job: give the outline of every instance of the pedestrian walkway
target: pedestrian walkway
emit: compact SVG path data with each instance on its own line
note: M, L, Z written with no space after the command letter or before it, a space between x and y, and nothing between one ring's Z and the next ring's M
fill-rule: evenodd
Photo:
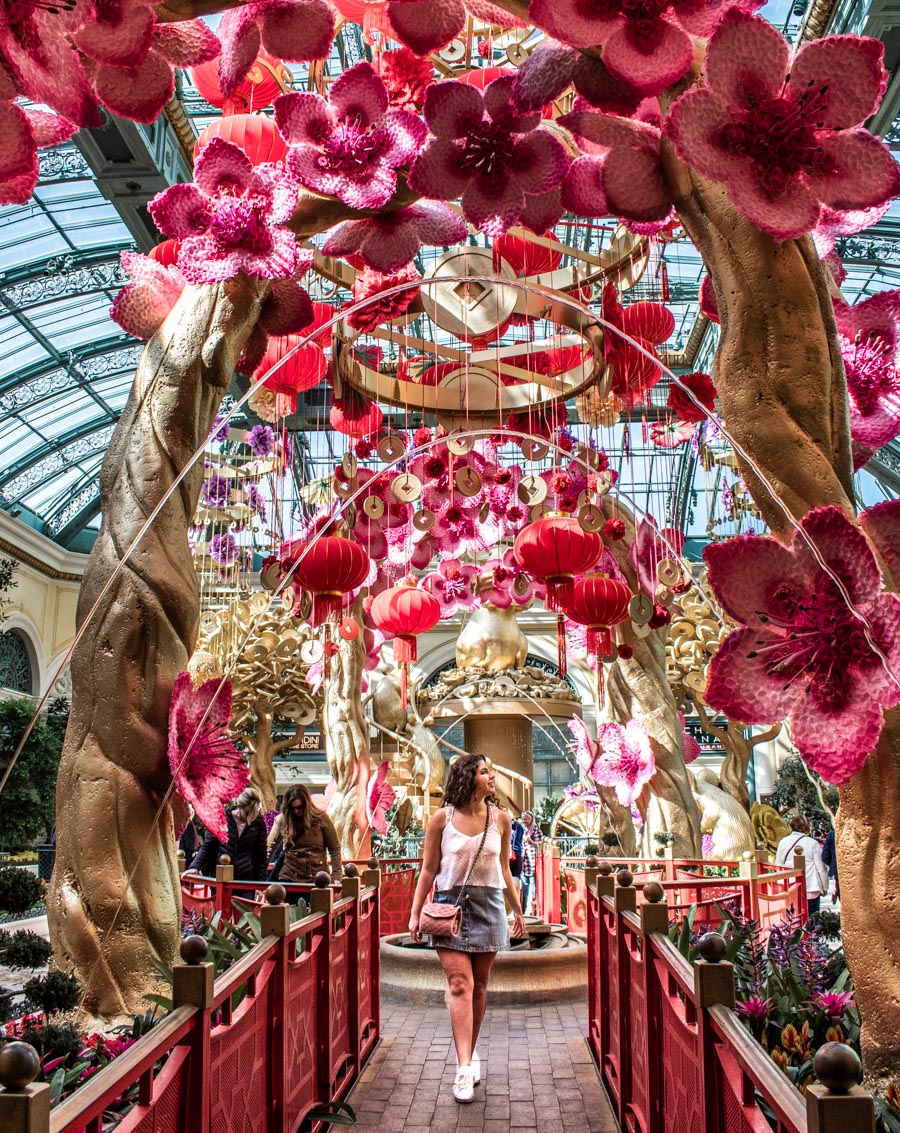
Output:
M461 1106L453 1100L452 1088L456 1065L447 1010L382 1002L382 1041L348 1099L357 1114L356 1131L404 1133L508 1133L614 1133L618 1128L592 1060L586 1040L587 1011L584 1003L489 1009L477 1048L482 1060L482 1083L475 1089L475 1102Z

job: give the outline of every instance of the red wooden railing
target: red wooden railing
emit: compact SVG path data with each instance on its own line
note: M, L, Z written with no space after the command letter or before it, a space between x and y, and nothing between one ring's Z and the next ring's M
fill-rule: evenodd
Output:
M311 914L291 926L287 905L264 905L260 912L264 939L214 982L212 963L175 965L172 1011L155 1028L42 1119L48 1086L29 1086L25 1105L5 1108L7 1092L0 1090L0 1130L12 1133L102 1133L104 1112L137 1084L139 1100L116 1127L118 1133L294 1133L316 1105L344 1098L379 1039L379 908L378 871L368 871L363 878L347 878L337 900L329 888L311 894Z
M637 891L589 870L587 892L589 1044L623 1132L635 1133L773 1133L758 1099L762 1098L775 1116L777 1133L813 1133L828 1129L874 1133L874 1110L871 1097L857 1087L837 1096L821 1086L809 1086L805 1099L746 1030L735 1013L733 965L700 961L692 966L669 941L666 933L671 913L664 902L639 904Z

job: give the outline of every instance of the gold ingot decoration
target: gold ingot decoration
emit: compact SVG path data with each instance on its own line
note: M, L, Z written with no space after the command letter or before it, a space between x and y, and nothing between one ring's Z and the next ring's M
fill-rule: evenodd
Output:
M344 474L348 480L355 480L358 473L358 460L355 454L347 451L342 458L341 463L341 467Z
M654 604L649 597L643 594L635 594L632 598L629 604L629 613L633 623L639 625L644 625L649 622L653 615L654 609Z
M521 502L532 507L542 503L546 498L548 491L547 483L542 477L535 475L529 475L522 478L517 489L518 497Z
M391 492L398 501L405 503L413 502L421 497L423 487L420 478L410 473L406 473L396 478L391 485Z
M548 453L549 449L547 444L532 438L527 438L522 440L520 446L523 456L528 460L542 460Z
M433 527L435 523L435 516L433 512L427 509L423 509L415 513L413 520L413 526L418 530L424 532L430 531Z
M378 496L368 495L363 504L363 512L371 519L379 519L384 515L385 509L384 503Z
M455 483L457 488L463 496L470 497L475 496L481 489L482 485L482 481L481 477L477 471L468 467L457 469L455 476Z
M699 575L696 585L686 592L677 596L677 608L669 626L666 647L666 668L667 678L677 697L679 688L701 696L705 689L708 663L730 630L710 597L705 592L705 570Z
M404 454L406 450L403 440L395 434L388 433L380 439L377 445L377 451L380 459L387 463L393 463L400 459Z
M590 533L597 533L602 530L605 522L601 510L595 505L589 504L581 507L578 513L578 522L582 529Z

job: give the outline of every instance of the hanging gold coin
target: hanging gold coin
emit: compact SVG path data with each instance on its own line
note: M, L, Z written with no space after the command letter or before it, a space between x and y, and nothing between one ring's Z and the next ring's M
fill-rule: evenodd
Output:
M579 509L589 506L592 506L596 504L594 497L590 491L584 490L579 494L577 502Z
M655 596L655 602L668 608L674 603L674 593L666 587L658 589L658 590Z
M521 573L517 575L513 585L513 590L516 596L520 598L524 598L528 594L531 587L531 582L527 575Z
M517 489L519 498L522 503L533 506L542 503L546 498L548 489L546 481L542 477L534 475L529 475L522 478Z
M377 451L380 458L387 463L392 463L399 459L405 452L405 445L401 437L389 433L380 439L377 446Z
M597 485L596 489L599 496L606 496L613 486L613 482L607 473L601 472L597 474Z
M433 512L427 509L422 509L415 514L413 518L413 525L417 530L425 532L430 531L434 525L435 521L435 516Z
M530 520L533 522L538 520L551 513L551 509L547 504L542 502L530 508Z
M410 503L418 499L422 492L422 482L418 477L410 473L397 475L391 485L391 492L397 500L404 503Z
M460 456L468 454L474 446L474 438L467 436L451 435L447 437L446 443L448 450L454 455Z
M301 591L295 602L293 609L294 616L299 618L304 621L308 621L312 614L313 605L312 594L308 591Z
M512 43L506 49L507 58L510 63L517 68L522 66L529 57L528 51L519 43Z
M596 533L600 531L604 524L603 516L599 509L594 504L588 504L581 507L578 513L578 521L581 528L585 531L591 533Z
M265 590L274 591L277 587L282 572L282 568L280 563L277 559L264 565L260 571L260 584Z
M615 661L618 657L618 648L616 644L612 643L610 652L598 654L598 660L605 664L609 664Z
M479 521L482 523L486 523L490 515L491 508L490 507L490 501L486 500L482 505L479 514Z
M466 50L464 43L459 39L453 39L446 47L442 48L439 52L441 59L448 63L459 63L465 58Z
M703 672L695 670L688 673L684 679L684 682L692 692L702 697L705 692L706 684L706 678Z
M520 447L524 457L528 460L539 460L544 458L547 454L549 450L547 444L532 438L525 438L520 442Z
M368 495L363 504L363 512L371 519L379 519L384 515L385 509L384 503L378 496Z
M292 613L296 600L296 592L293 586L288 585L283 588L280 593L280 598L283 608Z
M682 572L678 563L671 559L663 559L657 564L656 573L658 581L665 587L675 586L682 581Z
M334 487L334 491L337 497L341 499L345 499L352 495L358 486L355 479L346 481L336 476L333 481Z
M467 497L471 497L477 494L480 490L482 486L482 481L478 472L471 468L465 467L457 470L455 477L455 483L457 488L461 494Z
M315 638L306 642L301 646L300 655L303 662L307 664L314 664L321 660L324 655L324 649L322 643Z
M643 594L636 594L632 598L629 604L629 611L632 622L643 625L649 622L653 615L654 609L654 605L650 598Z
M358 471L358 461L356 455L350 452L346 452L342 458L341 463L342 470L347 479L352 480L356 478Z
M345 506L341 514L342 520L349 530L355 527L358 518L357 507L353 502Z
M642 639L648 637L651 631L650 626L646 623L640 623L632 622L632 631L635 637Z

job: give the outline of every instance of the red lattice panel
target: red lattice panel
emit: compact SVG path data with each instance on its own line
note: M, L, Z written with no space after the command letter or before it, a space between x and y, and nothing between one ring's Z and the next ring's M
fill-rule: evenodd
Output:
M360 906L358 962L358 991L359 1035L360 1053L364 1056L367 1047L374 1038L377 1031L377 1021L374 1017L372 989L372 953L374 902L370 902Z
M117 1133L181 1133L185 1128L185 1096L187 1081L187 1066L190 1050L188 1046L179 1046L172 1051L156 1077L153 1086L153 1099L148 1106L135 1106L117 1127Z
M580 934L586 932L587 924L587 898L584 871L568 869L565 874L565 881L567 893L567 910L566 923L569 931Z
M645 1133L649 1126L648 1068L647 1064L648 1042L648 1009L644 978L644 961L639 952L640 942L629 934L630 977L629 982L630 1057L629 1092L625 1109L626 1130L630 1133Z
M285 1107L289 1129L296 1129L304 1116L317 1103L317 1021L318 993L316 977L316 954L322 943L322 937L316 933L305 937L306 951L288 961L285 1012Z
M748 1096L754 1096L754 1101L747 1105L742 1102L743 1086L743 1073L740 1066L724 1047L716 1046L719 1063L717 1076L718 1080L718 1093L722 1100L725 1123L724 1128L730 1133L772 1133L771 1125L757 1106L752 1089L747 1089Z
M182 885L182 905L184 915L193 913L210 921L215 911L215 902L212 890L208 886L203 886L192 889Z
M255 995L246 997L237 1008L231 1023L214 1027L211 1035L210 1072L211 1133L262 1133L268 1129L270 1113L268 1059L267 1051L274 1012L272 1000L272 964L265 964L257 975Z
M331 997L330 1002L332 1036L330 1062L330 1078L333 1089L337 1090L344 1075L347 1061L353 1054L349 1025L348 951L350 918L345 918L343 928L333 934L330 970Z
M666 989L668 982L665 967L658 964L657 972L662 984L660 1023L663 1062L661 1109L664 1133L686 1133L691 1130L704 1128L698 1040L696 1026L687 1022L683 1003L675 992L667 993Z
M609 1039L603 1067L605 1081L612 1097L617 1103L621 1093L621 1054L619 1046L619 1029L622 1006L622 1000L618 974L618 951L621 943L618 936L616 915L602 907L601 916L605 922L605 931L608 949L606 957L606 970L604 974L604 982L607 993L607 1007L609 1022Z
M380 935L384 936L405 933L408 928L409 920L417 878L418 870L414 868L383 872L381 882Z

